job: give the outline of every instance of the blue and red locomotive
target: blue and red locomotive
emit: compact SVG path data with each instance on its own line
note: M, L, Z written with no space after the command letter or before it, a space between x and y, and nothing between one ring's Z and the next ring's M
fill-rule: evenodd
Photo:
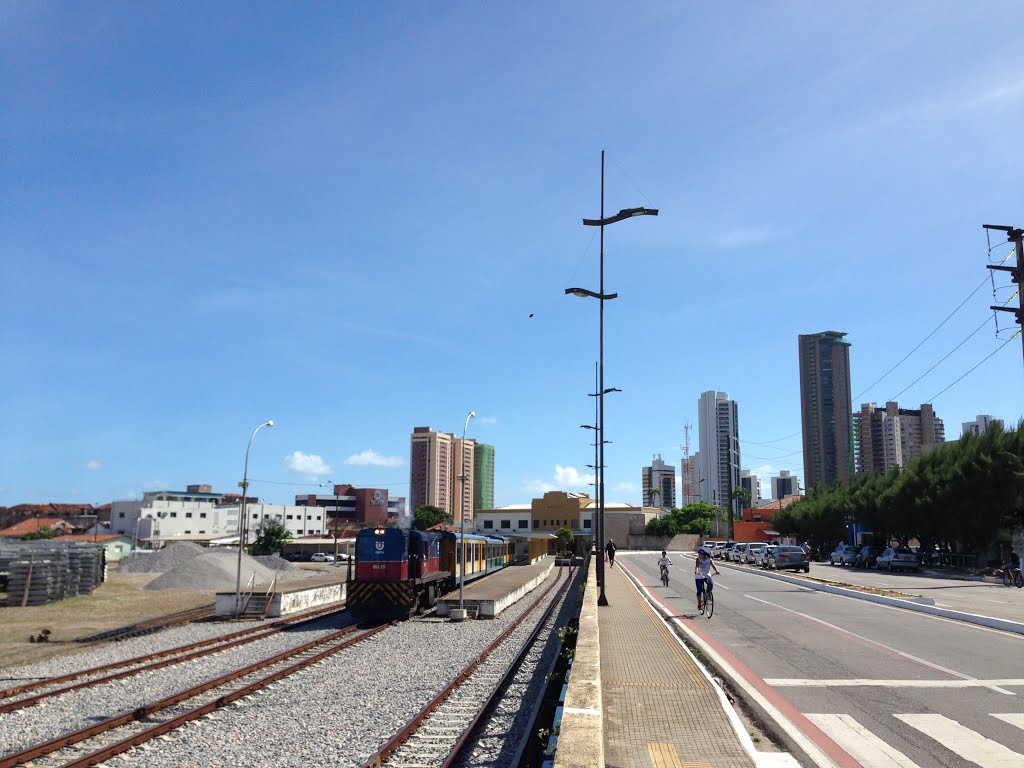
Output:
M405 618L430 609L440 596L456 589L461 568L460 534L447 531L440 533L385 527L363 529L356 537L354 575L347 584L347 610L359 619ZM513 556L513 547L507 539L466 534L464 538L466 557L465 581L470 581L509 565Z

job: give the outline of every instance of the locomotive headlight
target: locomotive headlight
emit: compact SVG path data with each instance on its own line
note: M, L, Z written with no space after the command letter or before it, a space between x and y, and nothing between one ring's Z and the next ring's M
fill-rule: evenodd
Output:
M383 536L384 534L384 529L382 528L376 528L374 532L375 532L375 535L379 536Z

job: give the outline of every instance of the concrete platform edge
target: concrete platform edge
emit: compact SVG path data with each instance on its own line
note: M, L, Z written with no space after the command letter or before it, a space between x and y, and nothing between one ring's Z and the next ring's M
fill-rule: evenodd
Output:
M595 768L605 765L598 615L596 577L596 561L591 559L579 622L578 639L564 705L554 762L555 768Z
M633 585L665 620L674 626L702 651L704 660L698 664L703 668L704 663L710 665L719 677L730 682L736 692L742 696L745 703L764 727L770 729L774 737L784 745L790 755L802 766L816 766L820 768L837 768L836 764L805 736L785 716L778 712L750 686L696 634L690 632L684 621L675 617L658 601L650 599L631 571L624 569ZM729 702L719 683L704 670L713 681L716 689L726 701L726 710L734 724L739 723L742 744L752 750L758 765L768 762L772 756L786 753L758 753L735 712L735 707Z
M936 607L911 600L877 595L825 584L811 580L802 579L768 571L753 571L730 564L718 563L719 567L723 565L730 570L748 571L760 574L765 577L797 585L816 590L919 612L1019 634L1024 634L1024 623Z

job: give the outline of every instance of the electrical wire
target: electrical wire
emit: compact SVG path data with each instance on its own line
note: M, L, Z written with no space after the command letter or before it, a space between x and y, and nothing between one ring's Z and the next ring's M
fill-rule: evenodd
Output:
M861 397L872 389L879 383L887 377L901 365L925 343L977 293L985 283L989 281L990 276L986 275L985 279L943 320L923 339L897 363L880 377L860 393L853 398L853 402L859 401Z
M914 381L894 396L889 398L889 402L897 401L898 397L910 389L920 381L943 362L947 359L990 322L991 318L986 318L981 324L949 352Z
M988 360L1012 341L1022 332L1019 329L998 347L974 366L937 394L932 397L928 402L933 403L940 396Z

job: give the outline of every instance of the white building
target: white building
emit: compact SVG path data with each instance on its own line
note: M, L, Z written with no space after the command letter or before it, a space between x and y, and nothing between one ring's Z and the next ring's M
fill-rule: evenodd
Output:
M762 482L760 477L749 470L740 470L740 487L746 489L748 496L748 500L740 502L743 509L759 506L762 500Z
M774 500L779 500L789 496L795 496L800 495L801 489L798 476L792 475L789 470L780 470L779 475L771 477L771 498Z
M220 539L238 540L240 503L217 503L223 496L219 494L205 494L213 498L196 498L197 494L179 494L175 492L162 492L155 494L146 494L142 500L112 502L110 532L123 534L159 546L174 541L210 542ZM318 508L263 504L258 503L246 503L247 543L254 541L265 522L281 522L294 538L324 533L324 511ZM193 500L178 500L191 496Z
M995 419L990 415L978 415L975 421L962 423L962 435L972 434L977 435L985 433L990 426L997 425L1001 428L1005 427L1002 419Z
M653 457L651 466L644 467L642 471L642 486L643 492L642 503L643 507L659 507L663 509L674 509L676 505L675 470L674 466L666 464L659 455Z
M700 396L698 404L699 439L698 492L702 500L711 505L725 509L732 508L734 516L738 517L740 508L737 500L729 500L729 488L740 488L740 447L738 433L738 406L725 392L707 391Z

